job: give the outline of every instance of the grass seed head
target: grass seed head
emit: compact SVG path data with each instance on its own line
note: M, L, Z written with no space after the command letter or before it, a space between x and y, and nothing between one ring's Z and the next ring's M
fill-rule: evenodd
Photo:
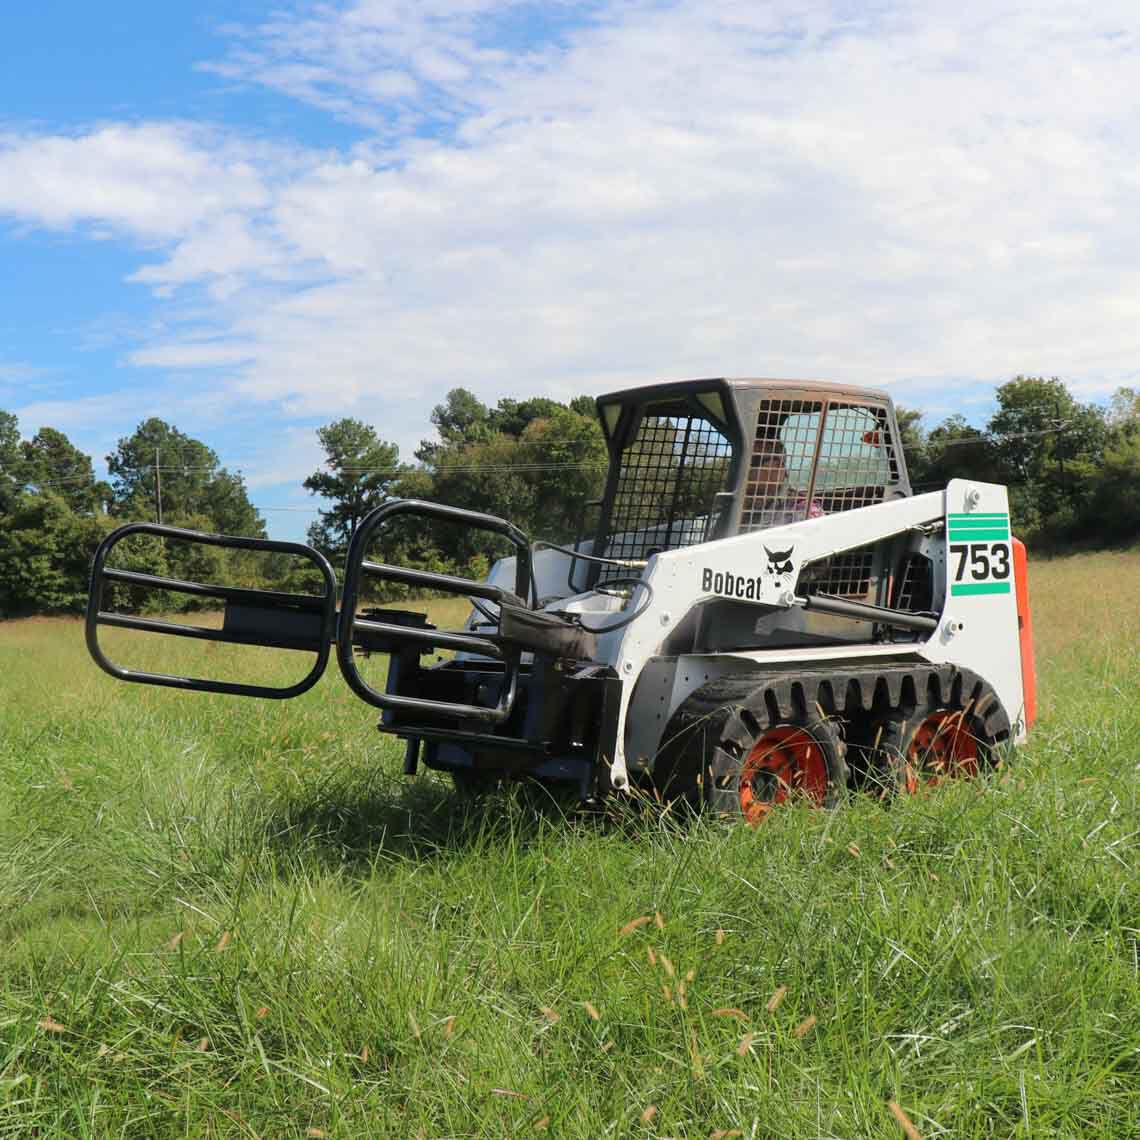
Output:
M454 1032L456 1019L454 1015L447 1017L444 1024L443 1034L445 1039L450 1039Z
M739 1057L744 1057L749 1053L755 1036L756 1035L750 1032L743 1035L738 1045L736 1051Z
M67 1032L66 1027L62 1024L55 1020L50 1016L46 1016L37 1022L37 1027L42 1031L55 1034L61 1034Z
M583 1001L583 1007L592 1020L597 1021L601 1021L601 1016L596 1006L591 1001Z
M793 1036L797 1038L802 1038L808 1034L817 1023L818 1019L815 1015L810 1015L793 1029Z
M665 923L662 915L660 911L656 911L654 917L655 924L659 930L664 930Z
M640 1118L642 1123L647 1125L652 1122L658 1111L657 1106L653 1104L649 1104L642 1112Z
M781 985L772 994L765 1008L769 1014L775 1013L783 1001L788 991L787 985Z
M545 1006L541 1008L541 1012L552 1025L560 1020L560 1014L553 1007Z
M220 953L225 951L231 943L232 935L229 930L224 930L219 938L215 948L216 952Z
M712 1011L712 1016L719 1017L731 1017L743 1023L747 1023L749 1019L748 1015L741 1009L734 1007L720 1007Z
M639 917L628 922L619 929L619 936L624 937L653 921L651 916L647 915Z
M715 944L718 946L723 945L725 940L726 935L724 929L718 928L715 933L714 938Z
M922 1140L921 1135L902 1107L896 1101L889 1101L888 1106L891 1113L899 1124L908 1140Z

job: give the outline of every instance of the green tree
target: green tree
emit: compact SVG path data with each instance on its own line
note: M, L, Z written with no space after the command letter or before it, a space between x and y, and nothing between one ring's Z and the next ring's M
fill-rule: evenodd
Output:
M1060 538L1073 528L1095 491L1108 433L1104 412L1094 405L1079 404L1061 379L1019 376L998 388L996 395L998 408L987 425L993 438L998 480L1011 485L1011 499L1034 529Z
M0 514L7 512L11 507L22 484L22 462L18 421L16 415L0 409Z
M414 455L422 462L431 464L437 461L440 451L450 445L460 445L485 440L496 431L491 424L489 410L474 394L462 387L450 390L444 402L433 408L430 418L440 437L440 442L424 440Z
M504 401L488 415L488 420L519 428L518 436L503 429L486 436L480 426L474 439L441 445L436 454L430 497L435 500L505 518L533 537L565 542L577 536L587 502L601 495L606 465L606 450L597 418L584 416L562 405L544 398L532 401ZM500 542L486 534L452 527L445 534L441 528L438 540L444 556L458 565L475 556L493 558L504 552Z
M42 427L32 439L21 444L23 467L22 475L25 486L39 490L51 490L67 503L78 514L91 515L104 506L111 493L108 485L97 481L90 457L72 444L64 433L51 427Z
M517 438L522 437L528 426L536 420L546 420L566 410L565 406L552 399L544 397L535 397L520 401L510 398L501 399L487 417L487 422L493 431Z
M390 489L400 478L398 446L380 439L374 427L353 418L343 418L319 429L317 434L326 455L325 469L315 472L304 480L304 488L332 503L309 529L309 541L331 559L338 560L343 556L352 532L367 513L390 497Z
M1127 387L1121 387L1111 396L1105 418L1109 431L1115 433L1122 431L1130 433L1140 429L1140 391Z
M114 453L107 457L113 492L112 512L120 518L156 520L161 499L162 522L172 525L190 525L190 520L206 521L205 528L219 533L264 538L265 524L249 500L242 477L222 467L216 453L209 447L156 417L144 421L131 436L120 439Z
M1081 536L1087 539L1116 542L1136 541L1140 536L1140 393L1130 388L1119 388L1109 402L1106 418L1108 436L1090 502L1077 526Z
M63 497L50 490L20 493L16 496L0 527L0 613L8 617L40 612L81 612L85 604L91 559L95 548L107 528L103 518L76 514Z
M912 489L917 494L942 489L953 478L976 478L993 471L995 461L992 442L987 432L972 426L960 413L950 416L927 433L922 431L920 413L899 407L896 411Z
M926 452L926 435L923 424L923 414L919 411L896 404L895 411L900 437L898 442L902 449L912 488L923 489L928 481L928 462Z

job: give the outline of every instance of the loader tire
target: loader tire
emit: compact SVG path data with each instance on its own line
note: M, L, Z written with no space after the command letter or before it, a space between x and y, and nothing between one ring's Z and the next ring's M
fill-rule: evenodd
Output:
M654 772L658 794L668 802L681 801L756 825L763 821L775 806L796 798L827 809L838 806L847 791L848 777L844 743L836 724L814 708L772 709L755 678L733 677L711 682L690 695L671 719Z
M972 779L993 766L998 741L987 714L1000 709L992 689L982 682L971 695L959 693L949 697L932 687L907 713L896 711L882 721L871 764L874 779L885 794L913 794L951 779Z

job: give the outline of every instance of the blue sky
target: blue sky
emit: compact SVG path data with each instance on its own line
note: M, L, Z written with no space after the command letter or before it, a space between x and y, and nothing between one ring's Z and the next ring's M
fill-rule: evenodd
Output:
M709 374L819 376L886 386L934 422L952 411L983 417L995 385L1021 371L1062 375L1087 400L1137 382L1140 341L1140 58L1140 14L1132 3L917 1L596 0L588 4L439 0L336 0L319 4L207 0L177 5L120 0L109 6L69 3L13 7L0 49L0 406L18 412L25 434L51 423L99 458L146 416L157 413L210 443L248 482L276 535L301 535L315 504L299 485L319 459L313 428L344 413L367 419L410 456L437 401L458 384L493 402L503 395L592 393L657 379Z

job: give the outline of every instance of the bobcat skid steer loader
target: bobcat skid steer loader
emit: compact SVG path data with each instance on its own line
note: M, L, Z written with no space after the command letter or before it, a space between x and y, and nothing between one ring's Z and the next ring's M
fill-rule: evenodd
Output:
M881 392L822 382L713 378L630 389L597 400L610 463L593 537L565 547L532 541L507 520L438 503L394 499L371 511L351 536L339 606L334 572L316 549L300 544L221 536L135 522L110 533L95 556L86 626L89 651L102 669L121 680L262 698L293 698L317 683L334 649L342 677L361 700L381 710L380 730L406 741L405 772L424 766L452 773L458 787L472 790L511 777L573 782L584 799L638 787L757 822L789 796L829 806L862 781L890 791L977 773L1025 734L1034 717L1035 687L1025 548L1011 533L1006 489L983 481L954 480L942 491L912 495L891 399ZM110 661L99 642L101 626L279 649L313 657L303 679L284 688L128 670ZM299 594L169 579L113 566L115 547L132 533L209 546L276 552L309 560L324 587ZM407 518L491 532L514 548L482 582L376 560L387 527ZM220 630L134 616L105 608L104 594L125 587L175 591L225 602ZM369 579L468 598L474 606L462 629L437 629L419 612L363 608ZM371 679L363 661L378 652L389 655L386 681Z

